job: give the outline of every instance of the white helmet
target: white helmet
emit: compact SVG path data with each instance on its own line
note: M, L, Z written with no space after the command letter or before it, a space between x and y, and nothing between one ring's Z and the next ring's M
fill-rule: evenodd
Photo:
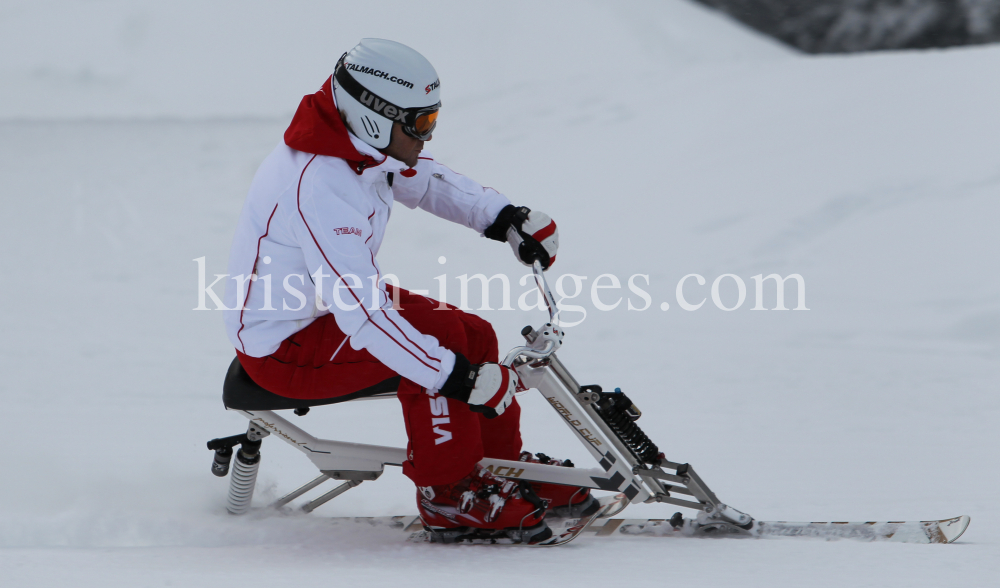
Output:
M344 121L353 134L378 150L389 145L393 122L400 122L406 135L423 140L429 139L436 125L436 119L440 106L438 77L434 68L421 54L402 44L384 39L365 38L349 52L344 54L338 62L333 75L334 95L337 107Z

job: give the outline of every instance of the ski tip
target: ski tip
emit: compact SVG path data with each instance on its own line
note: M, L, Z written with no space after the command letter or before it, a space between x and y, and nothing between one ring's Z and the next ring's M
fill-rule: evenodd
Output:
M972 520L968 515L963 515L959 517L938 521L938 527L944 540L941 542L949 544L952 543L962 536Z
M618 514L631 503L625 494L620 493L615 495L603 497L598 500L601 507L600 511L595 518L609 518Z

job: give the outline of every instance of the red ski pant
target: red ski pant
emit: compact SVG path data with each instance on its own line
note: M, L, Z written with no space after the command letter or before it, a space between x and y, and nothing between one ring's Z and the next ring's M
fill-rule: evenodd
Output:
M468 404L442 397L402 377L397 390L409 441L403 471L418 487L450 483L467 475L483 457L516 460L521 450L519 424L520 408L516 401L499 417L488 419L469 410ZM398 375L365 350L354 350L336 324L332 314L328 314L286 339L275 353L261 358L250 357L237 351L241 364L255 382L271 392L286 397L308 399L340 397L374 386ZM498 362L498 346L496 336L490 324L478 317L429 298L387 286L398 297L400 314L419 331L437 338L441 345L468 358L473 363Z

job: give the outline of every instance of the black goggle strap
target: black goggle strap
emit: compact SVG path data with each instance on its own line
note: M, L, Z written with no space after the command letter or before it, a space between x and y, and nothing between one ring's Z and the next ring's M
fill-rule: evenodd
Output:
M352 97L366 107L392 121L401 123L404 127L412 129L418 117L422 114L435 111L440 108L441 103L425 107L413 108L402 108L380 97L361 85L348 71L344 64L344 55L337 63L334 76L339 85Z

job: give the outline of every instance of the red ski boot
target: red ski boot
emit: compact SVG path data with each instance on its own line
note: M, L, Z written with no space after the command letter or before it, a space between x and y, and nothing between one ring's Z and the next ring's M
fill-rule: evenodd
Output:
M552 536L552 532L543 520L545 513L544 504L534 493L527 483L495 477L488 471L477 464L471 474L454 483L434 486L418 487L417 499L419 515L433 542L451 543L459 541L509 539L517 543L533 543L547 539Z
M581 518L591 515L600 508L600 504L591 494L588 488L536 482L531 483L535 492L547 505L547 515L560 518ZM520 454L519 461L566 467L575 467L570 460L556 460L542 453L537 453L534 458L530 452L525 451Z

